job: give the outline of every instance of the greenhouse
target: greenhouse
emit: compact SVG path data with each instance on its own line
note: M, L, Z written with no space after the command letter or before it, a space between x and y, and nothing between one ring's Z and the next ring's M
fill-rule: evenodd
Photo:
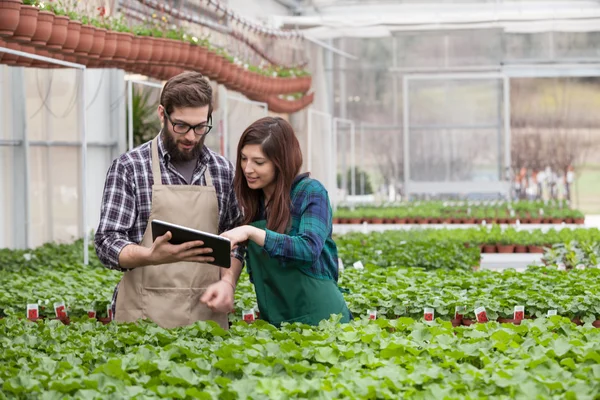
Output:
M593 0L0 0L0 399L124 398L279 399L289 398L442 399L467 398L597 398L600 388L600 115L600 2Z

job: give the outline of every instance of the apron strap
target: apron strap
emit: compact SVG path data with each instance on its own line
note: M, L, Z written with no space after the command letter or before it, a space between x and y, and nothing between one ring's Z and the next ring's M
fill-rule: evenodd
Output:
M213 186L212 179L208 165L207 166L205 172L206 187L207 186Z
M157 186L162 185L162 177L160 169L160 161L158 151L158 142L160 134L153 139L151 147L152 152L151 153L152 169L154 186L155 185Z

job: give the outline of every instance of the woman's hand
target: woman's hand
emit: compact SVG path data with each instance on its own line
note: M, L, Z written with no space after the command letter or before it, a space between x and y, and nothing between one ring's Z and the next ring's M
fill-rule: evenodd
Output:
M251 232L252 226L245 225L230 230L222 233L220 236L227 238L231 241L231 248L232 250L236 248L241 244L243 244L249 240Z

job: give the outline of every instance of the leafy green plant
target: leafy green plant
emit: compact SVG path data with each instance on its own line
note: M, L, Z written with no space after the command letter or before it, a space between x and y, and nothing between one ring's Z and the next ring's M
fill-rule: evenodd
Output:
M157 117L155 104L151 100L151 93L152 92L134 88L132 101L133 119L133 129L134 145L138 146L155 137L161 129L160 122Z

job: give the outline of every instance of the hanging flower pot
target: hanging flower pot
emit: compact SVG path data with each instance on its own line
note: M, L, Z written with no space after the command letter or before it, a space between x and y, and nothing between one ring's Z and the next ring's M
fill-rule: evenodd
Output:
M190 47L191 47L190 43L186 42L181 42L180 40L179 45L179 57L177 61L176 62L176 66L185 66L190 55Z
M73 20L69 20L67 27L67 37L63 45L62 50L65 53L74 53L78 45L80 39L80 35L82 24L80 21Z
M95 59L98 59L103 50L107 31L103 28L93 27L94 32L92 45L89 51L88 56Z
M152 38L152 56L150 62L152 64L157 64L162 62L163 56L165 43L161 40L160 39L162 38Z
M131 51L133 38L133 34L126 32L116 32L116 48L115 53L113 59L117 62L122 63L126 62Z
M174 51L173 45L171 44L169 39L161 38L159 38L155 39L163 43L163 50L162 57L160 61L160 63L164 65L171 64L172 59Z
M127 56L126 61L128 63L136 62L139 58L140 50L141 38L138 36L131 34L131 46L130 51Z
M137 59L129 59L135 62L145 64L149 63L153 56L153 52L154 50L153 45L154 43L152 38L147 36L135 36L139 42L139 51Z
M0 3L0 36L12 36L19 23L20 18L21 0L2 0Z
M53 23L51 36L46 44L47 47L53 50L60 50L65 42L67 38L67 33L69 18L65 16L55 16Z
M194 70L196 64L199 56L198 48L190 43L187 43L187 48L184 44L183 51L188 51L188 55L186 60L184 64L187 70Z
M32 38L32 44L40 46L46 45L51 36L53 24L55 17L53 13L46 11L40 11L38 15L37 25L36 30Z
M19 57L15 55L7 53L1 53L3 54L2 63L8 65L14 65L16 64ZM13 42L7 42L3 40L0 39L2 43L2 47L5 47L9 49L17 51L21 51L21 45L17 43Z
M208 51L207 48L200 46L196 46L197 57L195 65L194 70L198 71L204 74L204 69L206 68Z
M117 45L116 41L117 39L117 32L111 31L107 31L104 42L104 47L100 55L100 60L104 62L111 61L114 56L116 51Z
M79 36L79 40L77 45L74 51L76 55L81 56L87 56L90 52L94 43L95 29L92 25L83 24L80 29Z
M37 7L26 5L22 5L20 11L20 16L18 25L14 31L13 35L13 39L21 41L30 41L34 34L36 30L37 26L37 21L39 10Z

